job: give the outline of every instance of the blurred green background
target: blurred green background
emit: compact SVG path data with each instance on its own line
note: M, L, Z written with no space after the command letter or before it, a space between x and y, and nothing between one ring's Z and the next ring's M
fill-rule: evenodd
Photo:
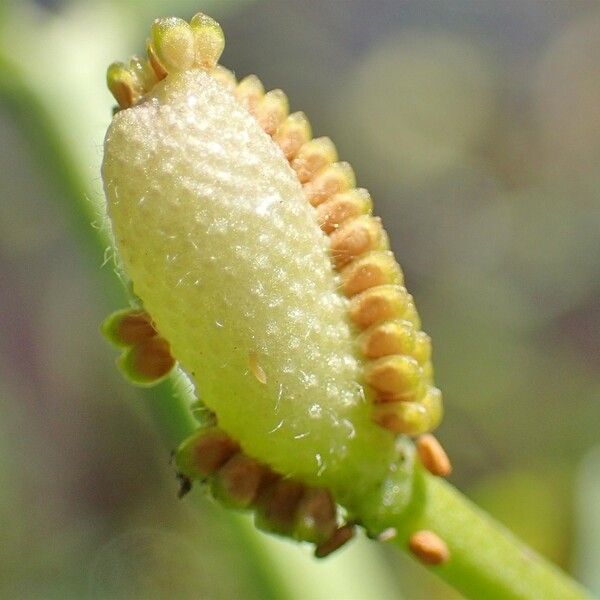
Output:
M172 14L188 18L200 9L220 20L228 39L222 62L242 76L256 71L268 88L281 87L290 95L292 110L305 110L317 135L330 135L375 200L435 348L437 380L444 391L447 414L439 435L454 460L453 482L534 547L600 593L600 3L589 0L405 0L246 1L234 0L45 1L1 0L0 19L0 598L353 599L456 598L454 593L409 559L363 539L321 564L311 560L309 550L255 533L248 521L223 510L197 491L179 503L168 452L147 409L161 397L129 387L114 369L115 352L98 335L98 324L108 312L124 304L106 245L99 173L103 138L113 102L103 83L107 64L141 50L152 18Z

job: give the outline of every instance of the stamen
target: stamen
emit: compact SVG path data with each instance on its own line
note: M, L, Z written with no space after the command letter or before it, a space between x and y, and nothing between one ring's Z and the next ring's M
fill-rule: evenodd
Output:
M372 250L384 248L387 244L387 237L384 232L380 220L372 217L368 215L364 215L348 222L342 226L330 235L330 243L331 253L334 264L337 269L341 268L357 257Z
M256 111L256 118L260 126L267 134L272 136L287 116L289 111L289 102L287 97L283 91L279 89L275 89L266 93L259 104Z
M366 380L372 388L379 392L378 401L413 401L417 399L422 391L422 372L417 361L412 357L401 355L393 355L378 359L367 364L364 374Z
M449 457L440 443L432 434L424 434L417 439L417 448L420 459L423 464L428 471L437 476L446 477L452 472L452 466Z
M202 13L198 13L191 19L190 24L194 39L195 51L195 63L202 68L209 70L215 67L224 49L225 43L225 37L221 26L212 18Z
M275 532L284 535L291 535L293 531L295 520L295 515L305 489L304 484L294 479L283 479L275 483L264 491L264 492L258 500L258 511L256 517L257 526L265 530Z
M373 326L358 337L358 345L363 355L368 359L375 359L396 354L411 355L414 347L415 333L414 328L410 322L403 320L393 320Z
M408 301L408 294L404 287L396 285L384 285L371 288L353 297L350 302L349 309L349 314L352 322L361 329L365 329L377 323L397 318L404 317Z
M383 403L375 404L373 408L373 421L382 427L394 433L412 436L421 434L429 430L431 421L429 413L426 407L420 402L396 402L392 403Z
M403 278L403 274L392 253L388 252L377 251L370 253L355 260L343 269L341 273L342 279L342 289L347 296L350 297L368 289L379 285L392 284L402 285L404 283Z
M147 54L149 63L158 81L162 81L166 77L168 73L167 71L161 63L156 53L156 51L150 40L147 40L146 47Z
M136 83L136 87L140 89L142 94L147 92L158 82L155 74L148 62L136 56L135 56L130 59L129 65L129 69Z
M315 553L316 558L324 558L340 548L351 540L355 533L355 529L353 525L347 524L336 530L328 540L317 546Z
M310 124L306 116L303 112L295 112L288 116L275 133L273 137L274 141L279 145L288 161L290 161L294 159L303 145L307 143L312 134Z
M419 363L423 365L431 360L432 350L431 343L431 339L429 335L422 331L417 331L415 339L415 347L413 352L413 356L417 359Z
M176 453L176 464L179 472L192 479L203 479L215 473L235 454L240 450L239 445L223 431L217 428L200 429L193 435L186 439L179 447Z
M300 182L304 184L314 177L320 170L337 160L337 149L329 137L319 137L305 143L300 149L295 159L291 161L291 166L295 171Z
M354 187L356 182L354 171L348 162L336 162L318 172L313 179L304 184L305 195L310 204L315 207L328 199L332 196L339 193L344 192Z
M102 333L114 344L120 347L128 347L147 340L157 335L156 331L152 324L151 318L149 314L143 310L135 309L124 309L111 314L104 322L101 327Z
M129 69L136 81L142 94L144 94L150 90L157 82L156 75L147 60L142 59L138 56L132 56L129 62Z
M107 86L121 109L131 108L137 99L136 88L136 83L133 76L123 63L118 62L110 65L107 71Z
M427 392L423 398L419 402L426 410L429 420L428 431L434 430L441 422L443 415L443 404L441 391L436 387L429 385L427 389ZM425 433L424 429L421 433Z
M194 34L190 25L182 19L174 17L156 19L152 26L151 33L152 45L160 62L167 71L181 71L191 68L195 60Z
M423 563L429 565L439 565L448 561L450 557L450 553L446 544L442 539L433 532L428 530L423 530L415 533L410 537L409 543L409 547L412 553Z
M157 336L141 342L131 347L129 351L125 352L119 360L119 365L124 371L129 379L134 383L141 385L152 385L168 375L175 365L175 360L171 354L169 345L167 341Z
M346 221L364 214L369 214L372 207L372 202L369 194L367 190L360 188L356 188L347 192L338 194L316 207L317 221L322 229L326 234L330 234Z
M257 497L266 468L253 459L240 452L231 457L217 472L212 482L212 491L215 498L221 501L227 506L240 509L249 507Z
M255 115L260 102L264 96L264 88L259 78L254 75L249 75L240 81L237 86L235 93L238 100L251 114Z
M334 532L336 528L336 507L330 492L328 490L320 488L309 488L305 492L297 508L296 520L294 528L295 536L303 540L318 544L323 542L329 538Z

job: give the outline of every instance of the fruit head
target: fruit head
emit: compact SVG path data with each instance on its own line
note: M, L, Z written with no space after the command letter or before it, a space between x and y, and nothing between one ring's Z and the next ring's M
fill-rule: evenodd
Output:
M144 307L141 312L157 335L150 341L164 349L158 361L143 343L125 344L126 372L142 373L131 380L148 385L167 374L176 359L193 380L199 397L224 435L238 443L245 458L224 469L220 490L235 504L260 502L257 485L242 490L236 482L255 463L281 477L329 489L351 511L355 499L369 499L384 506L408 500L410 487L385 484L388 473L411 472L406 436L417 436L436 427L442 416L441 394L433 384L430 338L420 330L420 320L380 219L373 216L370 194L356 186L354 170L339 158L334 143L327 137L314 138L304 113L289 113L288 97L280 90L267 91L254 74L237 82L235 75L217 62L225 44L222 30L215 21L199 13L189 23L177 18L157 19L152 28L147 61L136 58L109 66L107 83L120 106L106 136L103 176L115 241L124 269ZM178 457L183 477L195 477L195 468L184 443ZM112 340L124 314L119 313L104 326Z
M169 341L173 355L193 378L203 402L218 415L219 425L241 444L247 452L284 473L331 485L350 476L367 485L385 469L394 445L392 436L371 422L368 392L360 382L361 366L347 314L347 299L338 292L339 280L331 265L328 240L315 221L314 209L306 202L300 183L277 146L253 118L217 81L201 69L173 73L155 87L142 103L116 114L106 136L103 174L110 218L122 265L161 336Z

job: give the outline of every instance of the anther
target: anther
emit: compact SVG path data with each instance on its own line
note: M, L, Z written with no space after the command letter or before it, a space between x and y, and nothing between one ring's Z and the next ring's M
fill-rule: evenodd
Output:
M175 361L170 352L170 348L167 341L157 336L146 340L136 344L123 354L119 361L120 366L131 381L139 385L152 385L168 375L175 365Z
M289 102L285 93L279 89L275 89L266 93L259 104L256 110L256 118L260 126L267 134L272 136L277 130L279 126L287 116L289 111Z
M305 492L298 506L296 513L296 520L294 528L294 534L298 539L314 543L322 543L332 535L336 528L336 508L335 503L331 494L328 490L321 488L308 488Z
M375 404L373 407L372 418L375 423L384 428L394 433L415 436L430 430L430 418L427 410L420 402L403 402L399 402Z
M403 274L392 253L388 251L376 251L369 253L354 260L342 270L341 274L342 278L342 289L346 296L350 297L375 286L390 284L403 285Z
M317 221L324 233L329 234L335 230L341 225L350 219L369 213L372 207L372 202L369 193L364 188L354 188L352 190L338 194L316 207Z
M409 544L410 551L423 563L429 565L439 565L448 561L450 557L450 553L446 544L440 537L433 532L428 530L423 530L415 533L410 537Z
M397 318L403 318L406 308L408 300L408 295L404 287L395 285L384 285L371 288L353 297L350 302L349 309L349 314L352 321L355 325L361 329L365 329L377 323Z
M444 449L437 439L431 434L424 434L418 438L416 444L419 457L425 468L434 475L444 477L448 476L452 470L452 466L448 456Z
M289 115L280 126L274 134L273 139L280 147L288 161L292 161L296 156L303 145L309 140L312 134L310 124L306 116L303 112L296 112Z
M364 357L368 359L374 359L395 354L399 354L410 355L413 351L415 340L415 329L409 321L397 319L375 325L360 335L358 339L358 345Z
M136 87L140 89L140 94L143 94L147 92L156 84L157 80L155 73L147 61L135 56L130 59L129 65L129 69L136 82Z
M418 363L414 358L402 355L390 355L367 363L364 373L365 379L369 385L379 393L379 400L388 401L394 400L413 401L418 399L419 393L422 389L422 373Z
M418 361L422 365L431 360L432 350L431 343L431 339L429 335L422 331L418 331L416 335L415 340L415 347L413 353L413 355Z
M330 251L335 267L338 269L342 268L355 258L373 250L383 248L387 243L387 238L383 230L380 220L369 215L364 215L348 222L335 231L330 236Z
M146 46L146 50L149 64L154 72L158 82L161 81L166 77L168 73L164 66L161 63L156 53L156 51L151 41L147 40Z
M318 558L324 558L340 548L352 539L355 533L354 525L346 524L336 530L329 539L317 546L315 550L315 556Z
M239 82L235 91L236 98L251 114L255 115L260 102L264 95L264 88L259 78L254 75L249 75Z
M320 170L336 161L338 156L336 148L330 138L326 137L321 137L308 141L300 148L296 157L290 164L295 171L300 182L305 183L314 177Z
M354 187L356 182L355 175L353 170L349 163L345 162L336 162L318 172L313 179L304 184L304 190L306 198L314 208L334 195L348 190Z
M128 347L145 341L157 335L156 331L152 324L149 314L143 310L135 309L124 309L111 314L104 322L101 327L101 331L111 342L120 347Z
M224 49L225 43L225 37L221 26L212 18L202 13L198 13L190 20L190 26L193 33L195 50L195 61L198 66L208 70L213 68L217 63Z
M144 311L130 313L124 316L118 325L117 334L121 341L126 344L133 345L149 339L157 335L156 331L152 324L149 314Z
M199 430L180 445L176 453L176 464L179 472L192 479L203 479L213 474L225 464L240 449L238 444L220 429L216 428Z
M242 453L238 452L231 457L215 474L212 483L212 490L214 497L233 508L246 508L252 504L259 492L263 475L267 469L256 461Z
M438 388L428 384L426 393L419 402L421 406L423 406L426 411L429 420L428 431L434 430L440 423L443 417L443 408L442 393Z
M174 17L156 19L152 26L151 33L152 45L160 62L167 71L181 71L191 68L195 60L194 34L190 25L182 19Z
M257 503L256 524L262 529L288 536L292 534L295 523L296 512L305 489L304 484L294 479L284 479L276 482L264 490Z
M137 99L134 77L123 63L113 63L108 67L107 74L107 86L121 109L131 108Z

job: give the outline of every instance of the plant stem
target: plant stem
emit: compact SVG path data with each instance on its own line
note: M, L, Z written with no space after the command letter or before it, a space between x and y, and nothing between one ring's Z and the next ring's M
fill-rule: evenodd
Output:
M431 530L444 540L450 552L450 559L443 565L430 568L468 598L483 598L487 600L508 599L560 598L560 600L590 598L589 593L557 568L530 549L447 482L418 470L416 490L410 508L401 515L392 516L384 525L396 528L397 534L392 543L407 552L409 537L418 530Z

